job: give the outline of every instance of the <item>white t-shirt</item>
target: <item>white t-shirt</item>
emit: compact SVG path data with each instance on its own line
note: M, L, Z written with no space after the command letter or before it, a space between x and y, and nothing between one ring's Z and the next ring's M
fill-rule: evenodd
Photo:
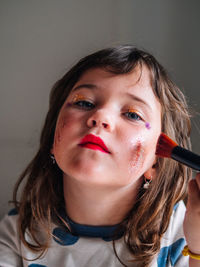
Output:
M109 229L105 227L99 227L83 226L76 224L75 225L78 234L73 235L66 229L61 228L55 225L52 226L54 236L51 241L49 249L42 258L34 259L38 256L26 248L20 240L17 228L17 220L18 216L15 210L11 210L0 223L0 267L7 267L66 267L121 267L122 265L114 254L112 242L108 237L104 236ZM181 255L185 242L182 226L185 212L185 207L183 202L181 200L174 208L167 231L161 241L161 248L159 253L154 259L150 267L169 267L173 266L180 267L189 267L188 258ZM115 239L117 253L120 259L128 266L137 266L137 265L128 261L131 257L125 245L122 237L116 240ZM79 230L83 232L85 236L79 235ZM97 233L102 237L94 237ZM26 238L31 238L27 234Z

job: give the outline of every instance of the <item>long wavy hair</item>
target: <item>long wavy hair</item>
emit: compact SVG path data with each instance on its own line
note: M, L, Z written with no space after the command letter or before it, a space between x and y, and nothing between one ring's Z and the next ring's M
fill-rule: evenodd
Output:
M18 227L21 239L24 245L41 256L48 248L52 237L51 228L52 222L59 225L59 209L64 207L63 185L62 172L55 163L53 166L50 156L54 138L56 123L60 109L75 84L87 70L95 68L101 68L109 72L116 74L125 74L130 72L136 67L145 65L149 69L153 91L162 106L162 130L181 146L188 149L190 148L190 117L184 95L170 79L165 70L152 55L146 52L129 45L125 45L101 50L82 59L54 85L50 94L49 108L41 134L39 150L33 159L21 175L15 186L13 194L13 200L17 209L19 214ZM191 175L190 169L172 160L159 158L156 165L157 171L157 175L146 192L142 189L138 192L138 196L129 213L121 224L125 232L124 237L124 241L135 261L142 266L148 266L160 248L160 241L168 226L171 215L175 204L186 196L188 180ZM34 245L26 240L25 233L28 230L34 242ZM38 228L44 233L46 237L42 242L38 237ZM113 244L115 253L119 260L115 248L115 244ZM17 197L20 190L20 198Z

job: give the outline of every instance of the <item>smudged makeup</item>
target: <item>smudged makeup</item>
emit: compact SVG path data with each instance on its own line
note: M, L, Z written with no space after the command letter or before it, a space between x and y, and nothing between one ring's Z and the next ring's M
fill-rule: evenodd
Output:
M144 152L143 145L143 141L140 139L138 139L134 145L133 148L130 160L130 170L136 169L135 170L135 171L142 167L143 163Z
M149 131L151 128L150 123L148 122L147 123L146 121L145 126Z

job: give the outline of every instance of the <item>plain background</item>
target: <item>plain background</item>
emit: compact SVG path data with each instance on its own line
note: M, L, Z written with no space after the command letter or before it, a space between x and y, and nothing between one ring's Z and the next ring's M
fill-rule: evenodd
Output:
M12 197L12 190L17 178L32 158L38 147L39 136L48 106L48 95L53 84L74 64L82 57L99 49L119 44L133 44L140 48L144 48L155 55L158 60L167 68L172 78L187 95L189 103L196 111L192 132L193 151L200 153L199 110L200 86L200 18L199 14L200 6L200 0L83 0L0 0L0 130L0 172L0 219L10 208L8 202Z

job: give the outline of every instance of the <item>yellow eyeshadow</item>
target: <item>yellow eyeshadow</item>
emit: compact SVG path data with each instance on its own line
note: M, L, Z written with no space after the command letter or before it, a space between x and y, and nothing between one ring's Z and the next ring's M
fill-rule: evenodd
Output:
M76 94L73 99L73 102L76 102L81 100L85 100L86 98L82 95Z
M128 108L128 112L132 112L139 113L138 110L132 108Z
M132 108L128 108L128 112L133 113L135 113L142 118L143 116L141 112L136 109Z

